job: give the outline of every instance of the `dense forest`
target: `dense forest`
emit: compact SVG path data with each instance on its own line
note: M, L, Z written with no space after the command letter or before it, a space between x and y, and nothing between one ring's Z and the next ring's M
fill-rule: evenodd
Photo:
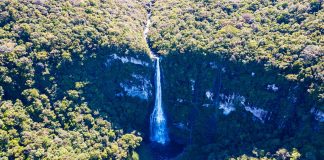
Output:
M132 160L145 159L141 147L148 143L150 114L154 103L154 62L152 51L161 58L163 105L167 118L171 143L181 146L182 150L175 159L220 159L255 160L296 159L316 160L324 157L324 11L324 2L319 0L156 0L1 0L0 4L0 159L127 159ZM146 26L150 28L146 38L143 34ZM147 26L148 18L152 22Z
M155 30L151 32L150 39L153 48L157 50L159 54L183 53L187 52L207 54L210 53L217 54L230 60L244 63L255 62L262 63L266 67L280 69L280 74L289 80L309 83L309 93L314 94L319 100L323 99L323 55L324 51L323 44L323 35L324 30L323 25L324 15L322 7L323 2L315 0L311 1L256 1L252 0L240 1L207 1L198 1L183 0L179 1L169 0L162 0L155 3L153 14L153 27Z
M252 0L240 1L219 1L161 0L154 3L152 21L152 28L149 37L149 43L156 52L166 56L165 67L166 90L167 108L173 122L180 124L187 123L182 130L178 126L170 127L178 139L183 138L183 134L188 134L187 143L191 143L186 159L192 158L197 159L222 159L236 153L246 154L255 147L275 152L277 148L284 147L289 148L296 147L301 150L305 159L321 159L323 155L323 137L323 125L313 121L310 112L323 116L323 91L324 69L323 26L323 1L256 1ZM248 116L244 112L236 113L231 110L250 110L254 108L253 116L260 120L259 122L251 121L243 117ZM221 115L219 110L223 108L226 116ZM323 122L323 118L315 116L317 120ZM196 90L190 90L191 85ZM214 109L215 105L220 107ZM201 105L207 107L202 109Z
M135 1L131 3L127 2L105 1L72 1L18 0L0 1L1 14L0 23L1 80L0 139L0 157L10 159L125 159L131 157L134 148L138 146L143 138L137 136L135 132L125 134L121 128L116 129L106 118L99 116L99 113L89 107L82 94L83 87L89 83L77 75L70 75L68 67L82 65L88 59L96 56L96 51L103 48L127 48L140 52L145 48L141 34L146 12L141 3Z

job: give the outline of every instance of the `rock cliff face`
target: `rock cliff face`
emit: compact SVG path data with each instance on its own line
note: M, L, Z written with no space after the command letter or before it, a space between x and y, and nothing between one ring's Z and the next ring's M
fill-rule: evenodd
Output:
M253 149L253 147L277 149L283 144L278 139L283 139L288 144L295 144L295 141L286 139L288 137L299 138L302 131L307 135L320 135L316 130L321 123L320 112L316 112L317 106L313 106L312 98L305 95L306 89L303 85L289 81L277 74L275 70L267 71L259 64L240 64L231 62L212 55L204 55L187 53L186 56L179 54L172 54L162 57L161 64L163 99L163 105L167 116L171 140L178 143L188 145L192 144L226 146L234 150L240 148ZM141 132L144 137L149 135L148 129L149 115L154 104L154 67L153 62L146 54L136 54L126 50L121 53L110 52L99 58L101 62L96 62L92 72L99 79L93 82L96 90L102 93L93 103L101 103L93 106L100 106L101 113L107 112L112 122L128 131L137 130ZM263 143L264 138L272 142L273 147ZM105 107L105 105L114 107Z
M134 133L139 131L142 137L148 137L149 129L149 117L153 110L155 93L153 60L148 56L159 55L161 59L161 70L163 97L163 108L167 117L170 139L174 142L188 146L183 156L189 155L190 159L224 159L234 154L238 155L248 153L255 147L268 151L274 151L282 147L288 148L296 147L308 159L324 158L323 65L323 0L301 1L259 1L161 0L157 1L97 0L58 0L54 1L38 0L1 0L0 5L0 105L0 139L0 157L11 159L24 157L33 159L34 151L44 151L42 159L58 148L54 137L59 135L57 127L72 135L76 132L87 137L75 144L74 138L67 138L71 143L65 147L75 149L75 155L66 157L71 158L85 152L83 156L98 159L97 153L105 158L122 159L130 156L142 140ZM44 135L53 140L54 149L48 149L48 145L38 145L44 139L36 133L45 130ZM24 139L26 135L33 138L33 153L29 149L29 139ZM30 130L30 135L26 134L20 127ZM17 121L17 116L29 122ZM53 134L47 134L49 128Z
M162 60L164 102L169 124L171 139L179 143L188 144L197 144L209 146L214 149L205 152L221 152L224 145L231 150L243 150L248 148L253 149L253 147L274 149L283 145L280 139L287 145L299 145L298 139L309 136L314 136L320 138L322 122L321 119L321 113L311 107L320 108L314 101L313 97L307 95L307 88L304 84L288 81L282 76L278 75L276 70L267 70L260 64L253 63L245 64L234 63L230 61L218 58L217 56L186 53L185 56L181 54L168 55ZM304 143L311 144L316 144L316 139ZM301 147L302 152L307 147ZM265 140L271 143L264 143Z
M85 90L87 101L94 106L98 106L96 109L104 116L111 120L115 127L122 127L126 132L137 130L146 132L146 126L148 126L148 116L151 110L154 99L154 86L153 80L154 72L153 62L145 53L134 53L126 49L124 50L117 49L115 50L109 50L101 51L96 58L87 62L85 69L87 73L90 82L91 82Z

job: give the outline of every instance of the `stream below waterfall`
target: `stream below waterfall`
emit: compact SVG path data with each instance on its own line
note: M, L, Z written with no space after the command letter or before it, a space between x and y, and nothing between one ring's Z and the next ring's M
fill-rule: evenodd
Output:
M173 160L177 158L181 153L183 150L183 146L175 143L171 142L166 145L161 145L156 143L148 142L143 142L137 151L139 155L140 160Z

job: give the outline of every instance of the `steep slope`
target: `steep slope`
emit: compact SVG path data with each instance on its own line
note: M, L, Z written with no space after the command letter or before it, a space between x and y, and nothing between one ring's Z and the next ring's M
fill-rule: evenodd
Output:
M324 51L323 46L323 24L324 14L322 1L310 1L306 0L300 1L257 1L253 0L239 1L215 1L211 0L203 1L198 0L194 1L186 0L177 1L173 0L162 0L155 2L152 19L152 27L149 37L153 47L161 54L183 53L187 52L204 54L213 53L234 61L246 63L253 62L258 62L270 69L279 69L281 75L292 81L306 82L309 88L308 92L315 95L319 101L323 101L323 83L324 79L323 72L323 56Z
M296 147L301 151L303 159L315 159L323 156L323 135L323 74L323 50L323 1L256 1L252 0L240 1L161 0L154 3L152 14L152 25L149 34L150 44L156 52L165 56L162 62L164 78L164 96L167 114L169 119L171 139L180 143L189 144L182 158L205 159L223 159L230 156L248 153L255 147L273 152L282 147L291 148Z
M148 32L148 42L153 51L161 55L161 86L163 93L163 108L167 117L170 141L187 146L179 158L185 159L224 159L250 153L255 148L261 149L253 152L262 158L265 151L273 153L284 146L296 157L300 156L294 148L299 150L303 159L318 159L324 156L323 89L323 2L315 0L309 1L262 1L248 0L244 1L188 0L153 0L150 28ZM149 116L154 107L154 69L149 48L143 33L146 25L149 1L133 0L5 0L0 3L0 157L12 159L137 159L136 149L142 140L148 137ZM291 156L287 150L281 149L271 157Z
M134 148L138 146L142 139L134 132L127 134L106 120L110 119L93 110L97 107L87 98L87 87L93 85L94 77L85 72L92 66L88 62L96 63L97 57L122 54L128 49L139 54L145 55L147 48L145 41L142 35L146 12L143 4L139 1L130 2L121 0L61 0L57 1L51 0L28 0L24 1L14 0L0 1L0 70L1 74L0 83L1 99L0 106L0 157L12 159L120 159L131 158Z

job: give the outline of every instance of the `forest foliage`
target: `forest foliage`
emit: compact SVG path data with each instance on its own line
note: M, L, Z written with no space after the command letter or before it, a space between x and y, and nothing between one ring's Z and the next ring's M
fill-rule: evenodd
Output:
M171 132L179 139L191 144L184 158L203 159L222 159L231 155L248 153L252 146L259 146L265 150L273 152L280 147L291 148L296 147L300 150L304 159L315 159L323 156L323 144L317 140L322 141L323 125L315 123L310 112L313 107L323 111L324 52L323 43L324 20L323 0L313 0L288 1L280 0L276 1L264 0L260 1L250 0L179 0L159 0L154 2L151 31L149 35L149 45L158 53L166 57L163 65L166 80L164 94L167 98L166 105L168 114L176 125L170 127ZM246 98L250 105L267 110L269 114L265 116L270 121L259 125L255 122L245 119L245 113L232 113L225 116L219 113L218 105L220 92L228 95L238 93ZM270 92L264 89L268 84L276 84L280 88L278 92ZM206 99L205 91L212 91L214 95L212 103ZM298 98L297 103L291 102L291 97ZM214 72L211 68L216 68ZM273 155L277 159L281 159Z
M149 50L143 32L146 21L148 0L1 0L0 5L0 157L6 159L136 159L135 149L139 146L142 139L134 129L142 131L146 128L148 111L146 103L135 98L110 96L121 89L117 80L130 78L130 72L145 73L145 79L151 74L151 68L134 66L120 63L108 69L104 65L107 61L108 54L116 53L123 56L128 52L143 55L136 57L143 60ZM152 18L149 35L149 45L159 54L167 56L171 54L194 53L205 55L216 55L237 64L248 64L256 62L284 77L291 82L302 83L306 85L309 93L318 101L314 102L314 107L323 107L323 88L324 72L323 47L324 17L322 0L277 1L233 0L156 0L153 5ZM229 157L233 155L229 152L219 153L219 149L230 146L230 151L236 150L234 155L245 153L252 145L243 150L237 148L239 140L241 147L256 140L251 138L258 130L251 131L249 127L236 123L219 122L223 127L217 131L221 135L233 137L236 139L224 139L216 134L210 135L204 133L214 133L215 127L206 126L212 117L200 117L193 134L202 145L188 151L189 155L198 151L196 155L210 158ZM309 158L324 155L321 148L323 136L305 137L312 134L311 124L304 126L302 132L307 129L307 134L298 134L296 139L288 138L284 139L288 147L295 145L301 146L306 140L316 144L305 145ZM165 73L177 73L174 77L193 78L185 70L177 71L183 67L193 72L200 71L197 67L210 67L200 62L200 58L187 54L184 59L174 60L188 63L181 66L174 66L163 61ZM282 149L273 155L256 152L252 157L244 155L236 159L299 158L300 154L295 150L289 151ZM269 143L264 143L269 149L272 144L273 148L282 143L275 134L266 134L265 138L270 139ZM184 107L172 107L178 111L175 120L186 118ZM164 95L185 93L183 84ZM211 79L212 71L206 69L203 75L210 76L201 81L204 85ZM230 122L242 122L237 113L228 117ZM196 104L185 102L188 110L193 110ZM252 119L244 120L245 124L252 124ZM205 111L209 113L198 112L203 116L213 112ZM126 69L121 71L119 65L123 65ZM287 129L299 129L297 125ZM260 95L253 93L256 100ZM238 138L235 132L243 134ZM244 113L245 118L252 115ZM190 97L182 94L184 99ZM260 130L259 125L253 126ZM309 116L303 119L310 120ZM146 57L145 61L151 61Z
M219 1L213 0L159 0L154 3L152 20L153 22L151 31L149 36L150 40L150 44L158 53L162 54L183 53L188 52L200 54L216 54L235 62L241 62L246 64L250 62L257 62L264 65L268 69L280 69L279 74L291 81L296 81L308 84L308 92L316 97L317 100L323 103L324 96L323 92L324 88L323 84L324 78L324 40L323 36L324 30L324 4L322 0L301 0L297 1L291 0L278 0L273 1L267 0L258 1L254 0L245 0L241 1L233 0L223 0Z
M274 154L272 154L268 152L267 153L263 150L258 150L256 149L252 151L254 156L251 156L243 155L239 157L235 158L231 158L230 160L289 160L298 160L301 156L301 155L298 151L298 150L294 148L291 152L290 152L285 149L280 149Z
M0 2L0 89L1 93L0 112L0 157L8 159L131 159L132 153L142 140L135 132L124 134L121 128L117 129L109 122L98 115L97 111L92 111L84 99L82 90L89 82L79 80L68 73L69 80L62 78L62 72L67 71L64 66L74 64L81 65L88 59L96 56L95 51L104 48L129 48L140 53L145 51L146 46L142 34L146 11L141 1L130 2L118 0L54 0L6 0Z

